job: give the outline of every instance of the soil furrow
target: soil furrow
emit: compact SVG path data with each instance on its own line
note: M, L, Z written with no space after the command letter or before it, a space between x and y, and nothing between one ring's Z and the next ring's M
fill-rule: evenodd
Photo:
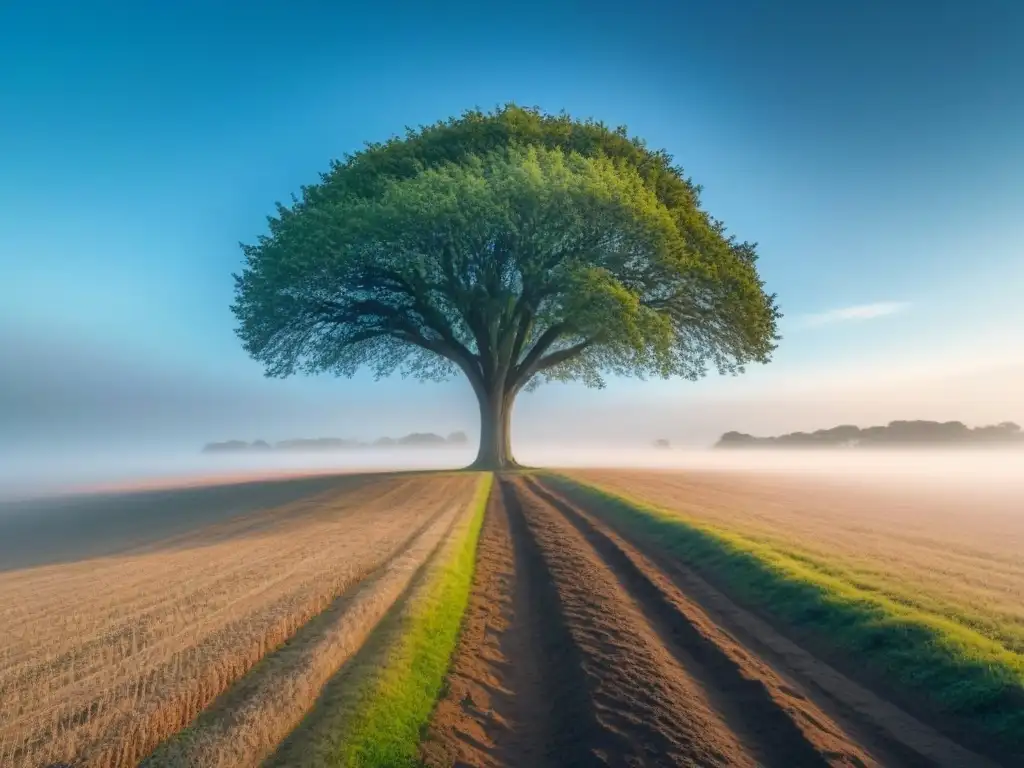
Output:
M674 660L616 576L564 517L518 479L507 484L513 514L517 505L533 538L538 543L556 589L574 642L580 650L587 677L587 689L606 733L618 737L594 744L593 753L609 765L635 766L642 765L752 765L756 762L713 709L694 680Z
M596 743L600 749L608 739L597 718L593 703L586 694L588 684L583 655L573 640L567 617L562 612L561 600L540 546L530 533L517 496L509 484L500 482L501 507L507 517L513 548L516 578L513 588L513 615L520 619L518 630L508 638L507 651L515 667L524 659L526 669L512 669L516 692L524 697L516 703L517 719L523 727L509 745L508 765L585 765L590 758L587 744Z
M506 487L496 483L489 501L478 549L474 583L458 648L447 680L446 693L437 706L422 747L423 761L430 766L531 766L542 767L594 765L592 745L602 741L602 728L589 695L582 657L562 614L559 596L537 543L531 538L515 498Z
M812 741L826 748L836 725L841 727L847 749L851 742L884 766L963 768L995 768L993 761L969 750L833 668L814 653L815 648L802 647L786 637L761 618L740 607L673 556L663 551L658 541L629 532L620 522L604 514L599 504L585 504L568 489L560 489L553 494L567 502L636 563L641 563L660 580L674 585L678 606L697 629L748 674L758 677L771 689L773 699L790 714ZM552 492L547 482L541 486Z
M803 696L782 691L785 684L750 658L727 645L732 640L708 625L708 621L653 564L584 511L531 478L525 483L537 495L560 512L588 542L618 578L674 657L702 686L709 700L763 766L865 766L878 764L824 715L803 702L799 707L786 700Z
M573 766L754 766L757 762L713 710L698 687L672 657L615 576L583 538L557 511L520 482L504 480L492 500L485 526L471 611L449 681L449 693L437 709L423 754L430 765Z
M422 757L427 766L497 766L507 763L502 752L507 753L515 734L523 725L515 710L517 704L525 704L530 698L525 691L541 691L537 659L529 643L519 644L525 652L516 656L516 665L508 664L514 648L513 635L522 632L522 601L516 601L513 592L523 583L516 578L518 572L508 519L501 506L501 494L492 490L479 539L474 579L462 625L459 642L447 677L445 692L437 705L422 746ZM542 706L544 700L535 695L531 698Z

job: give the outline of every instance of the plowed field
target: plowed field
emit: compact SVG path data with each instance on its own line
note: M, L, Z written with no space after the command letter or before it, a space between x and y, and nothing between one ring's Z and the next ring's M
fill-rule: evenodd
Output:
M433 766L780 766L987 766L991 764L847 678L782 637L679 564L642 550L603 520L599 510L582 506L536 478L504 478L493 493L481 539L474 589L445 696L436 711L423 747L424 761Z

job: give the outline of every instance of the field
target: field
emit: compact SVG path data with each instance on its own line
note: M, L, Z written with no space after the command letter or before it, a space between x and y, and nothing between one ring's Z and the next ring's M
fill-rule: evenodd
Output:
M172 735L151 760L160 765L252 765L267 757L310 708L322 686L357 649L469 507L477 480L471 475L337 478L327 491L307 484L300 499L206 525L114 555L0 572L0 765L37 766L62 760L90 766L134 765ZM217 509L231 508L230 495L218 488ZM243 500L250 489L238 487L234 495ZM63 558L69 557L67 542L60 545Z
M659 506L768 544L788 554L804 557L818 567L833 571L860 586L967 624L1018 653L1024 653L1024 495L979 487L958 490L898 484L888 486L771 475L699 474L640 471L583 471L569 474L583 481Z
M1018 766L1024 756L1024 521L1019 498L980 489L971 494L738 473L571 470L504 474L400 473L309 478L35 502L0 510L0 765L42 767L64 760L76 766L522 766ZM58 526L39 524L46 507Z

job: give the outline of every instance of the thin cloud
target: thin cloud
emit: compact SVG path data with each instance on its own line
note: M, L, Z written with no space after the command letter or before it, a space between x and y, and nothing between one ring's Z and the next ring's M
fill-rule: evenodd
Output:
M839 308L821 313L807 315L803 317L802 325L812 327L845 322L869 320L896 314L905 311L910 305L906 302L877 302L873 303Z

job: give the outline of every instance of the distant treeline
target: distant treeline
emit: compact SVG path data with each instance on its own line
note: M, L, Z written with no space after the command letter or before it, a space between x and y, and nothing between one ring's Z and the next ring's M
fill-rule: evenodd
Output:
M383 437L371 442L340 438L293 439L281 441L273 444L260 440L249 442L238 440L207 443L201 451L205 453L254 453L277 452L326 452L376 448L405 447L427 448L432 447L465 446L468 442L467 434L457 430L446 437L433 433L412 433L400 438Z
M970 428L958 421L943 422L927 421L892 421L888 425L863 428L851 425L844 425L812 432L795 432L773 437L756 437L748 434L732 431L722 435L715 448L792 448L839 447L947 446L1024 445L1024 436L1019 425L1008 421L995 425Z

